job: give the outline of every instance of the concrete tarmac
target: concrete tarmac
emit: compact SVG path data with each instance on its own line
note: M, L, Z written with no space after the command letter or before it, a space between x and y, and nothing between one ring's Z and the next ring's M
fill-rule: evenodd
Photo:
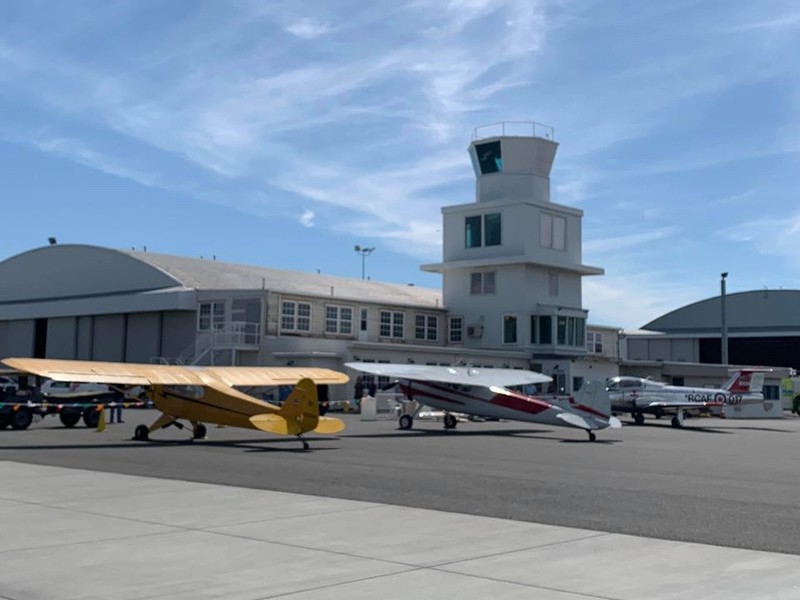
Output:
M583 600L588 598L621 600L724 599L795 599L800 597L800 557L646 538L373 503L0 461L0 597L10 600L80 600L211 599L264 600L272 598L343 600L424 598Z
M301 452L298 441L253 431L210 427L208 440L188 442L189 433L172 428L153 435L159 441L144 443L130 441L135 424L154 421L155 411L126 410L124 425L109 425L103 434L85 428L65 429L51 416L26 431L0 431L0 459L31 463L315 495L579 528L606 532L751 549L800 554L800 457L796 451L800 437L800 419L792 416L782 420L748 420L689 419L684 430L675 430L664 420L598 432L598 442L588 443L584 431L511 422L461 423L456 431L443 432L441 423L416 421L413 431L398 431L396 421L360 422L358 415L346 415L347 428L340 437L310 436L312 452Z

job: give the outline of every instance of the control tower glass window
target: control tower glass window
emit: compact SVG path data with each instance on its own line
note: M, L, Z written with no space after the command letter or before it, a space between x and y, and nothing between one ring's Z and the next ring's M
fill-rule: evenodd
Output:
M481 174L486 174L491 173L502 172L502 160L501 145L499 141L495 141L482 144L475 145L477 160L480 168Z
M472 216L466 218L465 225L465 244L467 248L480 247L482 244L482 216Z
M485 246L493 246L501 244L501 213L492 213L484 216L485 230Z

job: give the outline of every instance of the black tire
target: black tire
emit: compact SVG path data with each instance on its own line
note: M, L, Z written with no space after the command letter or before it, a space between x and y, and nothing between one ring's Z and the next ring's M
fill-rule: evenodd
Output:
M61 422L65 427L70 428L74 427L77 424L81 417L81 413L77 411L69 411L65 412L62 412L58 415Z
M100 415L99 411L92 407L87 407L83 412L83 420L87 428L97 428L99 423Z
M594 432L590 431L588 433L589 439L591 442L595 442L596 440L596 435Z
M25 410L19 410L14 412L11 418L11 427L15 430L24 430L28 428L31 424L33 420L33 414Z
M796 413L799 417L800 415L800 396L796 396L793 400L792 407L792 413Z
M450 429L455 429L457 425L458 421L457 421L456 417L451 414L447 413L444 417L444 428L449 430Z
M148 440L149 436L149 430L147 426L143 425L139 425L135 428L134 435L134 440L144 441Z
M636 412L633 416L635 424L640 426L644 424L645 420L644 414L640 412Z
M12 415L10 414L3 414L1 415L0 416L0 430L2 430L6 428L11 425L11 419Z
M672 418L671 423L672 427L678 428L682 427L682 424L680 420L677 415Z
M399 425L400 429L405 430L410 430L413 425L413 418L409 415L402 415L399 419Z
M204 439L207 434L207 429L205 425L201 423L199 423L193 433L193 439Z

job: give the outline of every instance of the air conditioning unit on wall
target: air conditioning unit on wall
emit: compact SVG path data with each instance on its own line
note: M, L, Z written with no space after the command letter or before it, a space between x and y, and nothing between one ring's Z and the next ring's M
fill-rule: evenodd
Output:
M477 324L475 325L471 325L467 327L467 333L469 337L478 338L482 337L483 333L483 325Z

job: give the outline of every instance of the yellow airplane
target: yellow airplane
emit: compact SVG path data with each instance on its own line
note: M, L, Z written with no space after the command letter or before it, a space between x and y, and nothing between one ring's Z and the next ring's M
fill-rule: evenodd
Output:
M335 434L345 429L341 419L320 416L316 384L344 384L350 379L346 374L324 368L256 367L205 367L27 358L6 358L0 362L17 371L55 380L85 383L101 383L118 386L147 386L147 396L162 413L151 426L140 425L135 428L134 440L148 440L150 433L171 425L183 428L182 419L190 422L194 439L203 439L207 433L204 423L261 430L275 434L296 436L302 441L304 450L310 447L302 435L311 431L326 434ZM237 390L234 386L274 386L294 385L293 390L280 407L263 401Z

